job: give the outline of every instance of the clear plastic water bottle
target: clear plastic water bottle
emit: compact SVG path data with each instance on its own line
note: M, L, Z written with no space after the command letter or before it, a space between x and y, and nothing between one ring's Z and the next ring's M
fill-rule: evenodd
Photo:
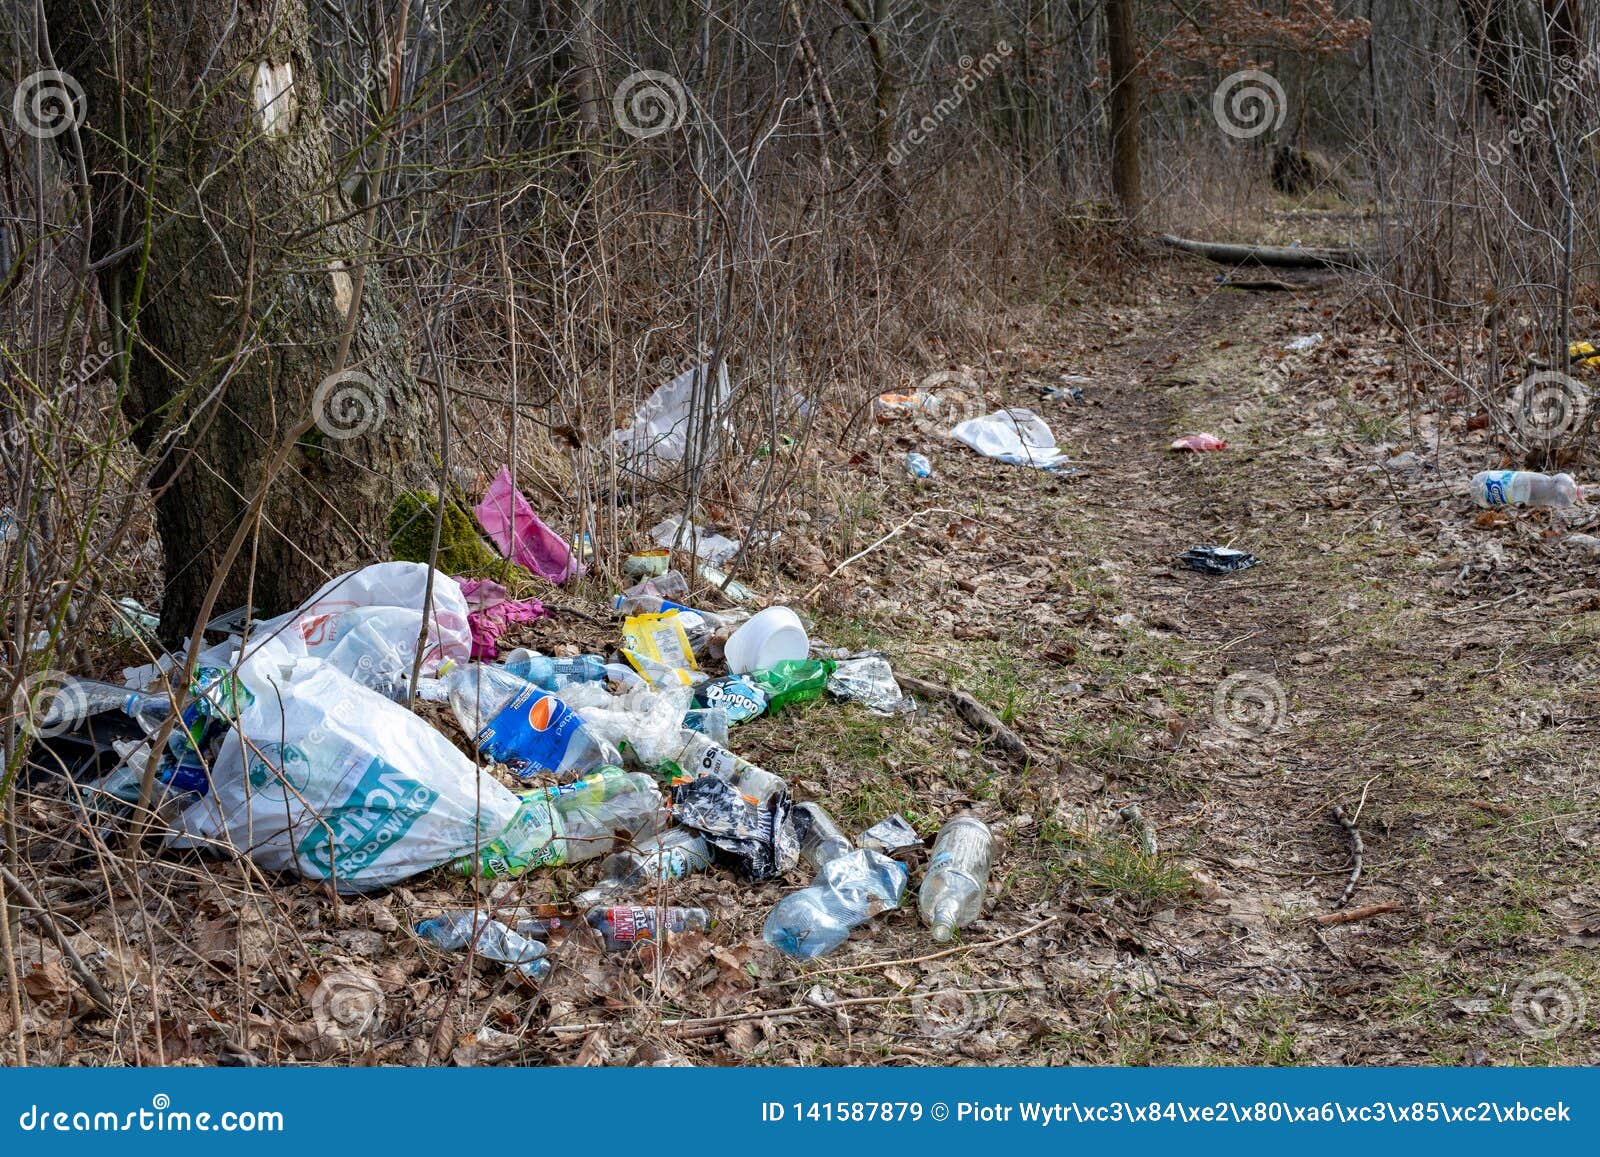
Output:
M447 950L456 951L464 950L471 944L477 956L507 964L529 979L537 981L548 975L551 969L549 961L545 959L546 946L538 941L530 939L484 913L463 911L446 914L420 922L414 930L421 938Z
M613 607L622 614L658 613L663 609L689 609L685 604L690 595L690 587L683 575L675 570L670 570L661 575L646 578L614 597Z
M796 804L791 813L793 823L801 839L800 857L814 872L818 872L829 862L854 850L855 846L820 804L813 802Z
M918 453L908 453L905 462L907 472L915 479L928 479L932 473L931 462L926 456Z
M607 949L613 951L626 950L638 943L646 941L667 942L674 936L690 930L704 931L709 929L713 922L708 911L702 908L633 906L595 907L586 913L586 922L602 936Z
M611 851L617 831L626 832L630 838L654 836L669 818L652 776L629 772L619 767L605 767L568 785L536 789L521 796L521 803L502 833L454 863L454 869L462 874L511 879L535 868L561 866L597 858Z
M909 875L906 866L875 851L862 849L834 858L824 866L811 886L783 898L768 916L763 929L764 940L789 956L805 959L817 958L835 949L847 939L851 930L880 912L900 906Z
M564 846L562 862L569 865L610 854L618 832L624 832L630 840L652 837L667 825L669 816L652 777L644 773L620 772L625 783L611 789L605 798L565 797L555 802L562 826ZM609 768L605 773L613 775L621 769Z
M1480 507L1519 506L1567 508L1583 498L1583 491L1570 474L1562 473L1553 475L1524 471L1495 470L1478 472L1471 481L1471 493Z
M981 911L992 861L994 842L990 829L972 813L964 813L948 821L938 834L919 894L919 908L922 919L932 930L935 941L948 942L955 931L977 919Z
M707 735L686 728L680 731L682 746L676 755L664 765L668 778L675 780L692 779L711 774L737 788L741 794L758 803L763 802L787 786L783 780L715 742Z
M608 677L605 660L601 655L587 654L570 657L549 657L527 648L517 648L505 656L500 664L507 670L521 678L547 691L557 691L578 683L604 682Z
M710 845L700 833L681 826L670 828L638 843L633 848L620 851L607 858L601 865L602 889L608 892L616 892L643 885L656 885L672 879L677 879L709 867L712 861Z
M448 670L440 681L460 725L485 756L503 763L525 778L544 771L565 779L602 766L621 764L621 756L612 745L593 733L576 713L552 695L507 670L490 665L470 664Z

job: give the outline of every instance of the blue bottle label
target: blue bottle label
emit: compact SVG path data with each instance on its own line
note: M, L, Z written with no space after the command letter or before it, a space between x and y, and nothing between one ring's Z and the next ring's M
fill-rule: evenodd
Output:
M1490 506L1507 505L1510 501L1509 488L1515 472L1511 471L1488 472L1484 482L1484 500Z
M521 777L528 778L540 772L555 772L561 767L570 745L583 725L581 717L553 696L531 685L520 692L488 722L476 738L476 745L485 756L504 764Z

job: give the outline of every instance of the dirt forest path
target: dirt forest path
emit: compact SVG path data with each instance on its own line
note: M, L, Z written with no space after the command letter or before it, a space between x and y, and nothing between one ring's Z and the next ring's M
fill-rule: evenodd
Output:
M1198 265L1136 306L1107 306L1063 335L1064 348L1013 350L986 393L1042 413L1081 469L1057 476L989 462L939 437L937 425L892 429L858 458L873 525L854 545L921 512L904 531L829 586L825 624L837 640L885 647L901 669L969 690L1018 730L1036 755L1025 775L939 707L904 728L833 730L819 714L808 740L835 753L801 782L857 822L895 807L925 822L976 805L1006 834L987 919L967 931L973 950L929 964L911 912L872 933L869 971L834 964L811 995L820 1000L917 994L908 1010L862 1010L842 1058L836 1034L820 1026L809 1049L797 1024L766 1043L801 1060L1086 1063L1595 1063L1600 1051L1578 1008L1597 988L1596 775L1588 741L1593 695L1556 673L1592 652L1593 565L1561 554L1536 514L1480 528L1434 426L1395 403L1382 330L1347 320L1348 291L1336 283L1293 296L1215 292ZM1223 577L1188 571L1175 556L1202 542L1254 551L1262 565ZM1179 455L1166 449L1173 437L1200 429L1228 439L1227 452ZM1040 401L1035 386L1086 373L1085 405ZM1361 830L1364 868L1345 905L1353 841L1332 815L1337 803ZM913 448L935 459L932 485L910 487L899 461ZM1121 810L1136 802L1158 842L1153 857ZM1321 331L1314 350L1285 352L1292 338ZM795 750L780 744L762 754L776 765ZM880 776L862 781L861 758L876 759ZM1377 905L1377 913L1342 924L1332 919Z

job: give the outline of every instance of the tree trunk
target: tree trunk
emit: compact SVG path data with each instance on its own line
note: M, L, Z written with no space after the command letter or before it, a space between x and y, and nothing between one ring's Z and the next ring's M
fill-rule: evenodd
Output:
M900 91L889 40L891 12L888 0L843 0L843 5L857 23L865 39L872 67L874 115L873 140L873 159L881 175L883 194L882 206L885 219L892 227L898 222L905 193L893 156Z
M267 613L287 609L339 571L387 557L387 517L397 491L427 481L429 412L414 375L401 327L375 268L367 269L345 375L328 388L363 254L372 251L357 208L342 199L333 178L304 0L170 0L148 7L137 0L49 0L48 12L63 61L88 94L84 140L96 173L96 258L123 253L102 270L102 289L114 322L131 329L134 349L125 403L138 445L156 461L157 522L166 562L163 632L170 641L185 636L237 521L264 482L264 463L309 413L320 415L271 491L257 535L223 589L221 609L247 600ZM389 51L384 47L377 84L387 89Z
M1109 112L1112 187L1115 197L1124 213L1131 216L1137 213L1142 203L1142 176L1140 158L1140 105L1137 74L1138 58L1135 19L1135 0L1106 0L1107 49L1110 75Z

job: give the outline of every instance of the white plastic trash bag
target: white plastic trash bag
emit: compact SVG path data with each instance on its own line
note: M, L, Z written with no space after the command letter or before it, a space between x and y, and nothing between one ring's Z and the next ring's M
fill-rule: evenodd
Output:
M1011 464L1030 466L1049 470L1056 469L1068 462L1068 456L1060 450L1048 425L1034 412L1025 408L1010 408L961 422L950 431L950 435L985 456Z
M261 640L272 637L293 653L324 659L342 673L392 696L402 689L410 675L421 630L429 570L425 563L390 562L371 565L329 581L298 609L259 625L252 633L246 653ZM456 580L436 571L421 673L432 677L447 659L463 665L470 660L472 642L466 601Z
M715 456L715 436L723 420L731 392L726 363L719 363L714 382L709 380L708 367L704 364L691 368L655 390L639 407L631 427L614 431L613 439L618 449L618 461L621 469L650 477L663 473L663 468L681 463L688 454L690 436L697 417L706 416L711 435L704 448L707 460ZM694 410L697 377L700 381L699 415Z
M424 719L363 687L321 660L294 655L276 643L261 644L239 669L239 676L255 697L225 741L212 769L213 790L186 809L170 842L173 847L228 847L248 856L266 870L293 870L310 879L332 879L343 894L378 889L467 855L501 835L516 814L520 802L513 793L480 770Z

